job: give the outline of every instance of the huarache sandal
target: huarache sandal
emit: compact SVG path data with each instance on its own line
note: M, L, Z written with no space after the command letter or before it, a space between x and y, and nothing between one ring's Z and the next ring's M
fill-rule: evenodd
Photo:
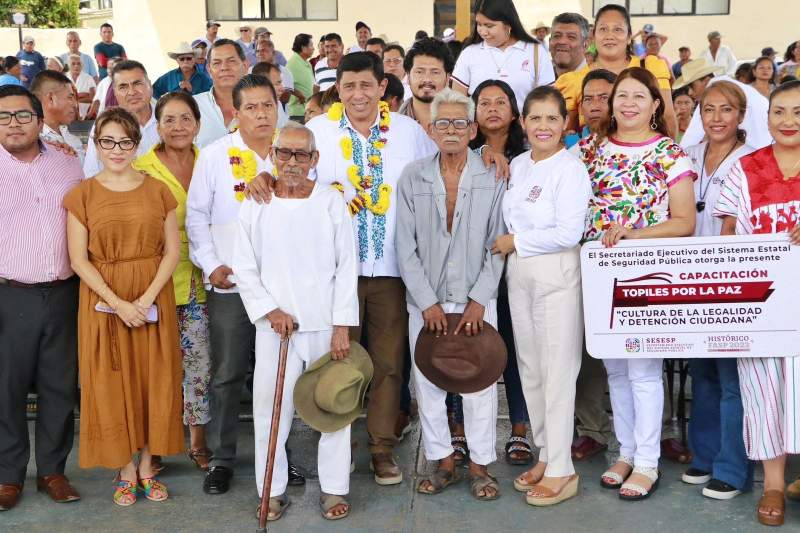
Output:
M417 491L422 494L432 495L441 493L447 487L460 481L461 479L456 472L444 469L437 469L434 473L420 481L417 486ZM430 488L426 489L422 486L427 482Z
M619 489L625 481L626 476L624 477L617 472L608 469L601 477L600 483L602 487L610 489ZM633 458L623 456L619 456L616 461L615 466L618 464L623 463L633 468Z
M638 474L649 479L652 483L649 489L635 482L627 481L620 486L619 499L627 501L640 501L648 498L657 490L660 479L660 473L657 468L651 467L634 467L631 475L628 479L629 481L633 474ZM635 494L626 494L621 491L629 491Z
M571 498L577 495L579 483L579 475L573 474L569 479L564 487L560 491L556 492L549 488L539 484L535 485L531 490L527 492L526 499L527 503L534 506L549 506L554 505Z
M453 436L451 439L451 444L455 454L454 458L455 460L456 466L463 466L468 459L470 454L466 436Z
M267 517L267 521L275 521L280 519L286 510L291 505L291 501L285 493L282 495L277 497L269 498ZM259 504L256 510L256 519L260 519L261 505Z
M320 497L319 503L323 518L327 520L336 520L344 518L349 515L350 505L344 497L337 495L322 493ZM333 510L339 506L343 506L345 510L343 514L331 514Z
M124 507L130 506L137 502L137 483L135 482L121 479L119 471L115 479L115 488L113 496L113 500L115 504Z
M211 449L205 448L193 448L188 450L187 455L197 468L203 471L207 471L209 467L209 462L211 458Z
M533 459L531 446L529 440L523 436L512 435L506 443L505 446L505 452L506 462L510 465L527 465L531 464Z
M166 486L154 476L147 478L139 478L139 487L144 493L145 497L149 500L156 502L164 501L168 498L168 494Z
M513 484L516 491L523 492L527 492L540 482L544 476L544 473L546 469L546 463L539 462L532 468L515 478ZM539 475L535 475L533 471L540 467Z
M784 492L777 490L769 490L764 492L758 503L757 510L757 518L759 523L770 526L778 526L783 525L785 516L785 505Z
M487 501L496 500L500 495L499 486L497 479L488 474L486 475L480 475L469 472L470 492L478 501ZM493 490L493 493L487 494L487 489ZM479 494L483 491L483 495Z

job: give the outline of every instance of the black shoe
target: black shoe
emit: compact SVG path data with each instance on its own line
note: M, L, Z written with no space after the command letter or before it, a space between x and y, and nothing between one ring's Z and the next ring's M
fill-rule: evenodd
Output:
M684 483L696 485L708 483L711 479L711 473L694 468L690 468L684 472L681 479Z
M726 500L731 499L742 493L740 490L722 481L716 479L712 479L702 491L703 495L710 498L720 500Z
M221 466L210 467L204 480L203 487L204 492L208 494L225 494L229 489L230 485L230 481L233 476L233 472L230 468Z
M288 485L293 486L301 486L306 484L306 478L300 471L294 463L288 462Z

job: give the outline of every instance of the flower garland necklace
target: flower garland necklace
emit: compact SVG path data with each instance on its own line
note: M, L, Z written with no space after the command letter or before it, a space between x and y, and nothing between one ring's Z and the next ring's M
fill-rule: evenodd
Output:
M381 151L388 144L385 135L389 130L390 122L390 111L388 103L381 101L379 105L379 118L377 127L372 126L366 145L362 146L361 138L352 128L348 128L344 112L344 106L340 103L335 103L326 114L330 120L339 122L339 127L344 130L349 130L349 135L342 137L339 143L342 155L349 164L347 168L347 179L355 190L355 195L348 204L351 215L358 218L359 257L362 262L366 261L368 253L367 212L373 213L372 228L372 242L376 260L383 257L383 245L385 238L385 216L389 209L392 186L383 182L383 159ZM344 185L338 181L331 184L340 191L344 193Z
M255 178L258 173L258 165L255 152L251 150L243 150L233 145L228 151L228 156L233 178L236 182L233 187L235 197L238 202L243 202L245 198L245 191L248 184ZM273 144L280 130L276 129L273 136ZM277 176L276 171L272 175ZM238 126L233 131L235 132Z

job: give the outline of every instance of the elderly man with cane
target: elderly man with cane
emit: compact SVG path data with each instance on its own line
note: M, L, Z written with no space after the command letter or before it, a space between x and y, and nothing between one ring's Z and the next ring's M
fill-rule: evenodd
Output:
M327 387L348 396L351 382L341 376L361 375L362 351L349 341L349 327L358 325L357 270L352 222L342 195L333 188L308 179L308 173L319 160L312 131L291 121L281 131L272 148L272 160L277 164L274 196L268 205L246 200L241 208L232 268L237 274L240 293L249 318L256 326L256 359L253 408L255 435L256 480L260 495L264 489L262 481L267 462L268 437L274 429L270 420L276 397L276 382L285 384L278 421L277 440L269 451L275 466L271 480L267 480L269 499L267 520L278 520L290 503L285 493L287 485L287 457L284 447L290 431L295 404L292 394L306 366L308 373L317 372L321 381L328 379ZM337 397L323 402L319 389L308 394L321 410L329 409L335 424L310 424L321 432L318 452L318 467L321 490L320 506L326 519L344 518L351 508L344 498L349 492L350 444L350 423L358 414L367 379L356 384L359 405L350 407L344 415L336 407ZM290 336L284 376L279 376L279 360L276 356L282 340ZM325 372L332 366L328 359L336 362L338 372Z

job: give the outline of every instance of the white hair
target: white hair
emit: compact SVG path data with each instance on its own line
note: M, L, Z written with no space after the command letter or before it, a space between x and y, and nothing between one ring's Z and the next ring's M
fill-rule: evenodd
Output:
M295 121L289 121L279 130L278 135L274 143L275 148L280 148L283 135L288 131L302 131L306 133L308 144L308 150L312 152L316 151L316 146L314 134L309 128Z
M439 106L443 104L454 104L463 106L467 114L467 120L474 121L475 114L475 105L472 99L459 92L449 88L445 88L435 96L431 104L431 122L435 121L438 117Z

